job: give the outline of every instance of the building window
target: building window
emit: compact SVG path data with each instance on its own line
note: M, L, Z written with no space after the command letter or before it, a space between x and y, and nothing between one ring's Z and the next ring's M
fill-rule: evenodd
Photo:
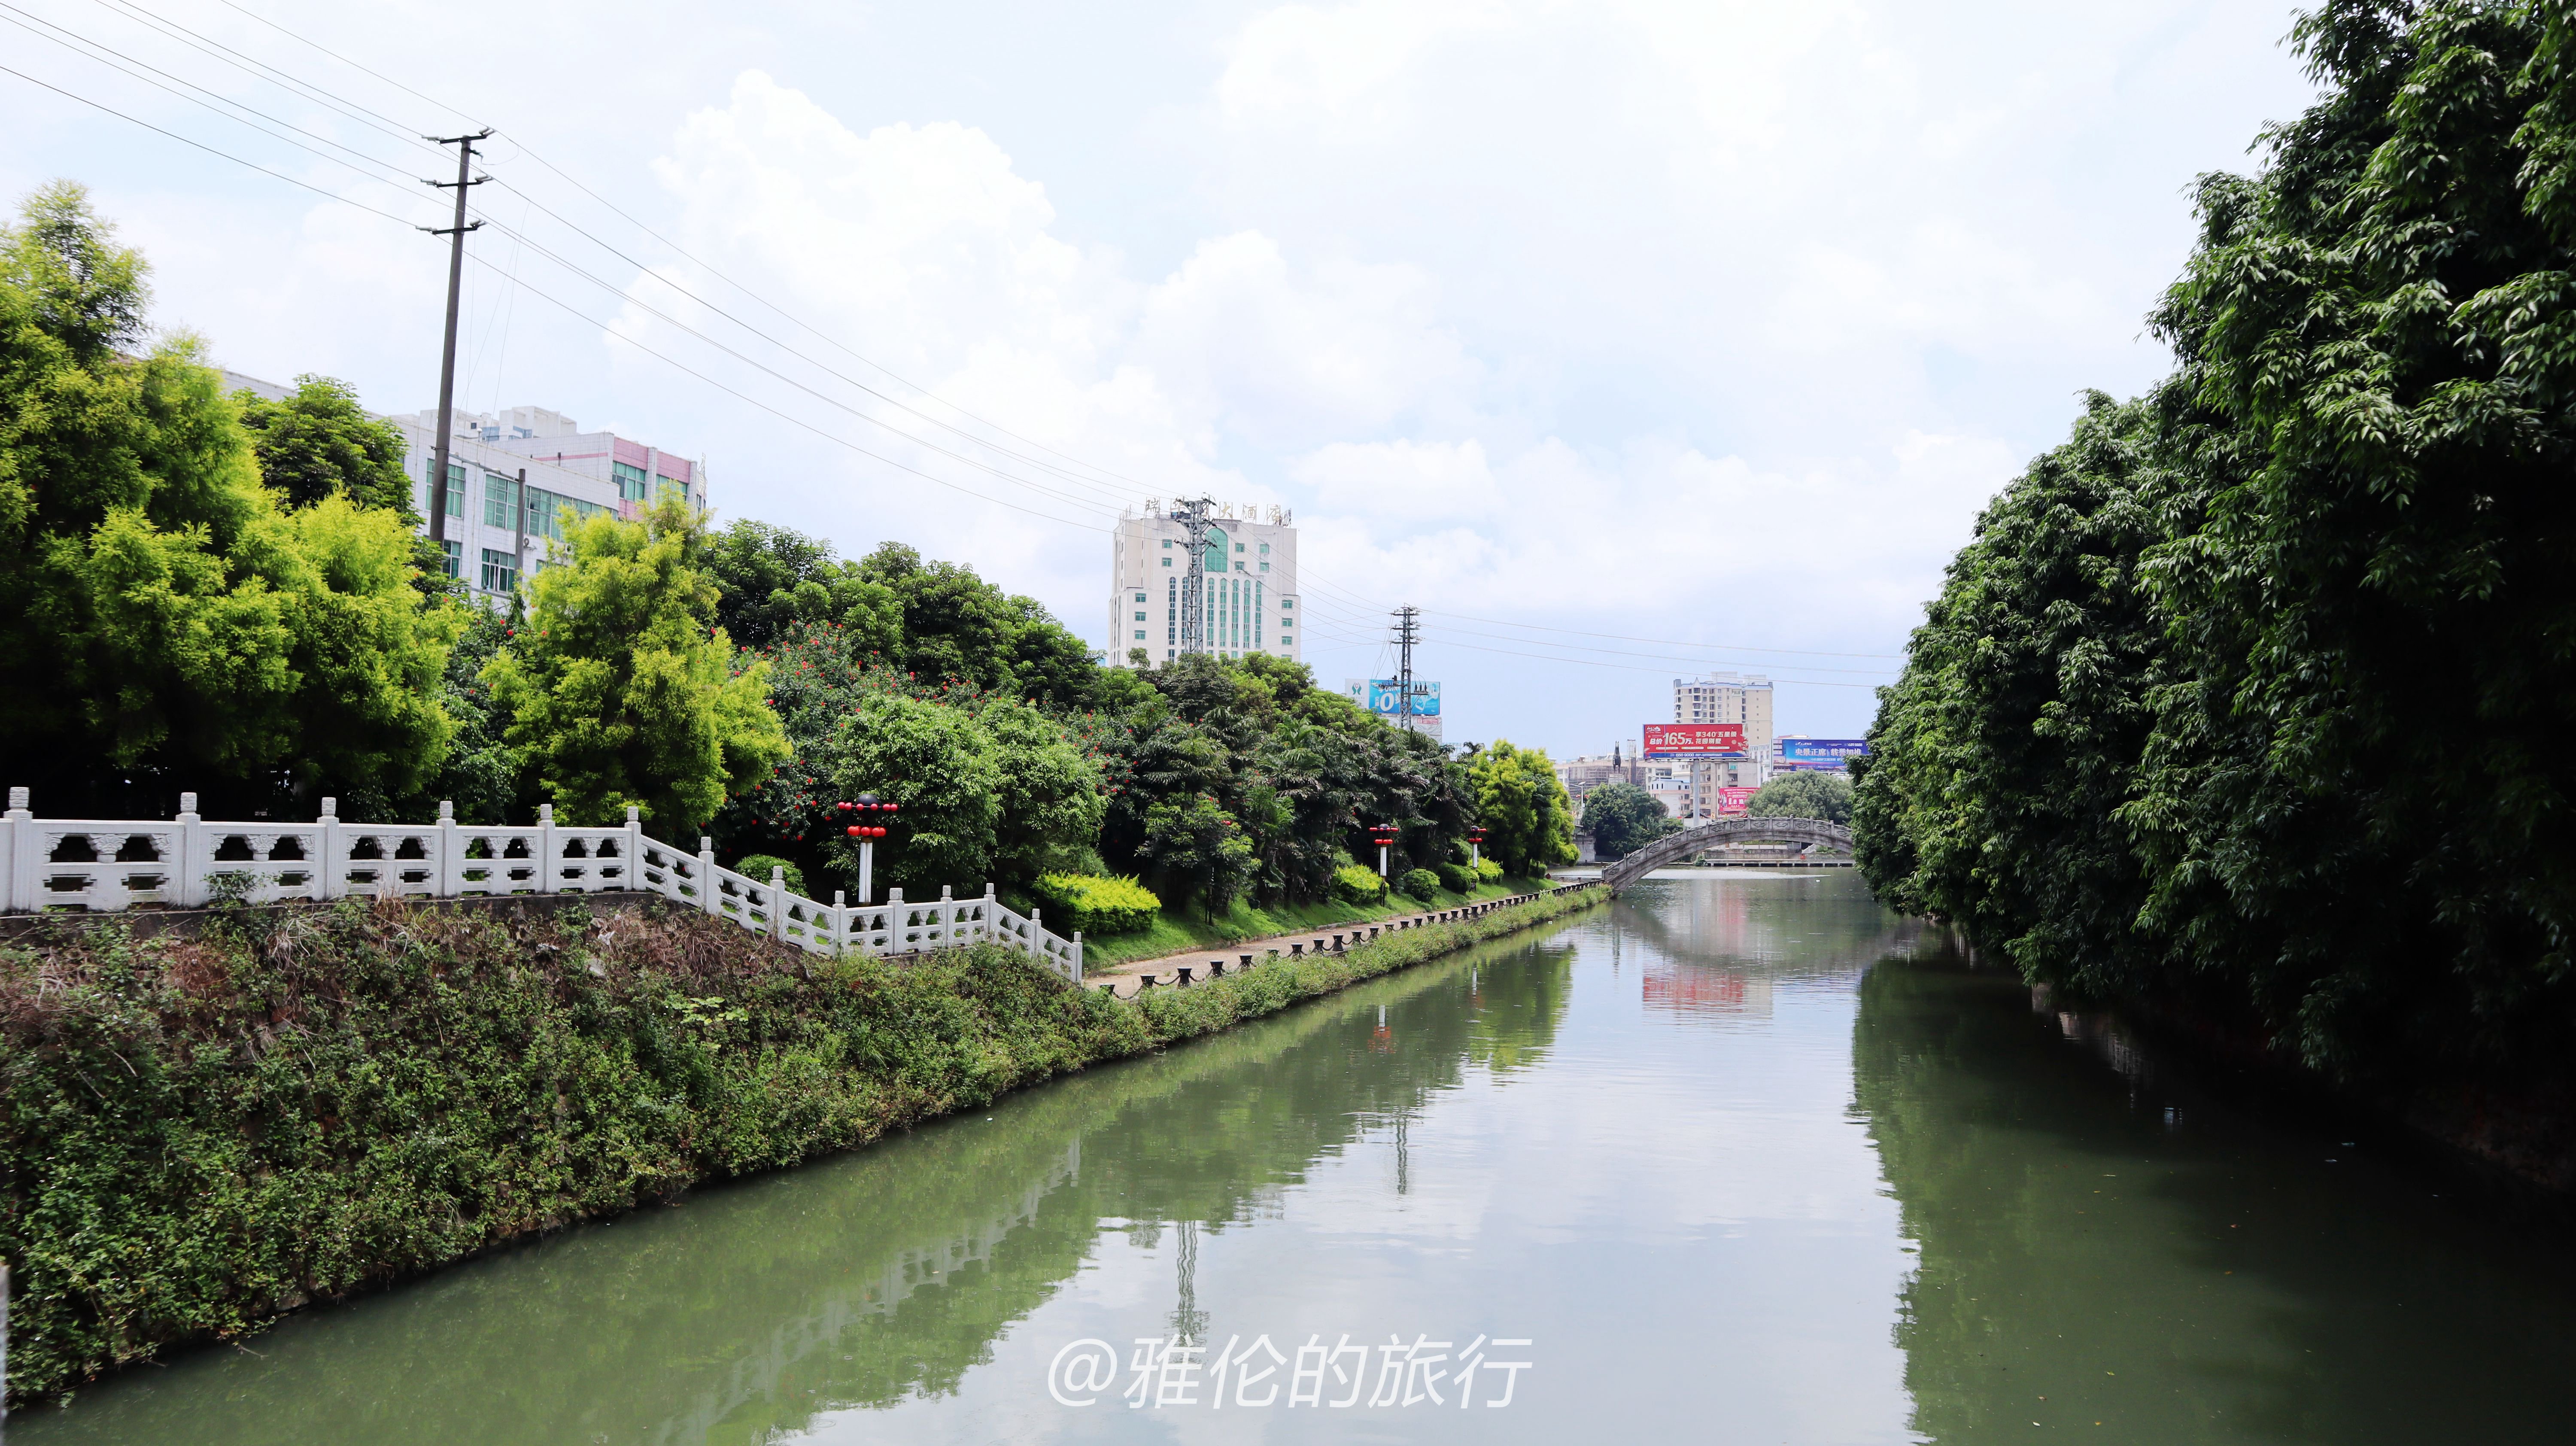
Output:
M1172 541L1169 539L1163 539L1161 545L1163 549L1168 550L1172 547Z
M1294 604L1294 599L1290 597L1283 597L1279 603L1283 612L1293 610Z
M1172 560L1166 557L1161 560L1161 565L1167 568L1172 566Z
M1141 604L1147 601L1147 595L1144 591L1139 591L1135 594L1134 601Z
M1271 563L1265 560L1259 564L1260 570L1265 573L1271 570Z
M451 460L447 468L448 482L445 500L445 511L450 517L464 517L465 469L463 464ZM434 491L436 460L434 454L424 462L424 477ZM424 510L428 510L426 493L424 499Z
M461 574L461 564L463 545L461 541L450 539L443 542L443 569L446 576L451 579L459 578ZM453 488L450 496L454 495Z
M484 477L484 522L486 526L506 530L514 528L513 511L518 505L519 483L514 479L487 473Z
M505 593L515 591L518 583L517 559L513 554L486 548L482 552L480 586L486 592Z
M1133 620L1137 622L1143 622L1147 620L1147 613L1140 611L1133 614Z
M688 482L658 475L654 478L656 485L654 496L657 503L665 498L676 498L685 505L690 501L691 490Z
M1263 554L1268 554L1271 549L1269 543L1263 543L1259 545L1259 551Z
M647 495L647 475L643 468L620 462L612 462L612 471L617 484L619 498L627 500L644 500Z
M1134 639L1138 641L1142 641L1146 639L1146 634L1145 630L1139 629L1134 631Z
M1240 542L1234 543L1234 550L1237 554L1246 552L1246 545Z

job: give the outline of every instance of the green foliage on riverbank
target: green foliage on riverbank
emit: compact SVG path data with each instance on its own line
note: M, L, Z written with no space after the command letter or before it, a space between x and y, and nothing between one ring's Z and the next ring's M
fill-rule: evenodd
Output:
M1466 924L1407 931L1334 960L1300 962L1140 1006L1065 985L1009 950L984 947L902 963L814 960L705 916L654 907L527 916L469 908L357 903L238 912L201 937L136 940L114 924L0 949L0 1254L16 1271L8 1391L19 1402L57 1398L94 1374L183 1340L244 1335L278 1313L414 1274L496 1243L622 1210L706 1180L792 1164L1086 1065L1150 1050L1580 906L1598 891L1545 899Z
M1861 866L1892 904L1953 919L2040 979L2100 997L2146 1000L2272 1045L2333 1077L2482 1087L2564 1080L2576 1033L2576 672L2576 570L2568 566L2576 453L2576 284L2576 26L2561 6L2329 3L2299 22L2295 38L2325 93L2305 115L2268 133L2263 173L2201 180L2199 246L2151 322L2179 360L2173 378L2128 404L2095 395L2070 438L2004 491L1956 561L1855 766Z

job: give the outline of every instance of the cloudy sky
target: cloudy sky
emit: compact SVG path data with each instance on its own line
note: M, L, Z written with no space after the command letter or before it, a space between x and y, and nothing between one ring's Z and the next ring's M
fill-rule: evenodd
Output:
M2139 320L2186 253L2192 176L2245 165L2257 129L2306 103L2286 4L2151 0L1924 4L1442 0L1389 4L865 5L322 4L291 0L7 0L0 22L0 188L78 178L154 262L158 324L197 331L226 366L266 378L336 374L387 413L434 405L445 266L419 133L496 127L467 280L460 405L539 404L709 462L720 509L828 536L848 555L896 538L1040 598L1096 645L1105 638L1110 524L1121 506L1188 493L1295 509L1313 623L1307 659L1326 682L1382 671L1385 609L1427 610L1419 673L1445 684L1449 735L1591 753L1668 713L1673 675L1714 669L1770 673L1782 731L1853 736L1980 505L2073 417L2081 388L2134 392L2167 365Z

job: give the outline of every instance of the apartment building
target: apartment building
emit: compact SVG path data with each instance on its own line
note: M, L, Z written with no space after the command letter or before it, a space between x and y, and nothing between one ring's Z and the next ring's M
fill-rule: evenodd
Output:
M1292 516L1279 507L1226 503L1212 508L1204 555L1207 612L1204 651L1234 658L1256 652L1293 659L1302 657L1296 535ZM1124 665L1141 648L1146 666L1177 658L1182 647L1181 584L1188 565L1188 530L1181 511L1150 500L1142 513L1124 513L1114 530L1107 659Z

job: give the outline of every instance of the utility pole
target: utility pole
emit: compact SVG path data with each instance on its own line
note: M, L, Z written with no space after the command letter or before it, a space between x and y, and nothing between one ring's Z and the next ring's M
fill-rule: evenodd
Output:
M1208 514L1213 500L1203 496L1197 499L1176 502L1186 531L1189 554L1181 584L1179 652L1185 656L1207 651L1205 553L1207 536L1211 526Z
M483 222L466 223L467 188L488 179L470 176L474 144L494 134L488 126L479 133L450 138L423 137L438 144L459 146L458 174L456 182L424 181L435 189L452 187L457 191L452 228L419 228L431 234L452 237L450 274L448 279L437 427L430 493L430 538L445 552L454 379L464 237L468 231L479 229Z
M1399 690L1397 727L1409 733L1413 731L1413 711L1414 687L1412 672L1412 650L1419 639L1418 608L1407 605L1394 609L1393 616L1397 619L1395 639L1399 656L1398 686Z

